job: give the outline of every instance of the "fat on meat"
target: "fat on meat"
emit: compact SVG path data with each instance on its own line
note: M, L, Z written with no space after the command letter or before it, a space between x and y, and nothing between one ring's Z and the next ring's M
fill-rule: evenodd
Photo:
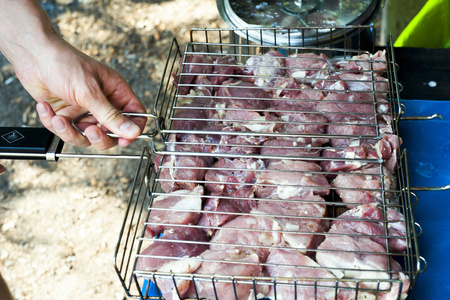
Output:
M200 221L202 206L202 197L204 190L202 186L198 185L193 191L185 190L178 190L172 193L158 196L154 198L151 207L149 208L150 212L147 218L146 225L146 235L152 237L157 236L165 230L174 227L173 225L195 225Z
M326 214L326 207L325 200L320 196L310 193L309 195L284 199L259 200L256 210L252 210L252 214L258 214L267 215L273 218L279 223L283 230L283 238L290 248L294 248L303 253L309 253L309 249L315 249L323 240L323 236L320 234L327 230L328 226L328 222L324 218Z
M286 59L286 71L288 76L300 79L304 79L305 77L310 76L316 73L322 69L326 69L330 67L329 66L328 57L322 53L318 54L312 53L297 53L289 55Z
M383 212L376 204L365 204L357 206L352 209L345 212L338 216L332 223L349 228L360 234L368 237L384 247L389 246L388 252L394 252L401 253L406 250L407 245L405 220L403 215L397 211L391 208L386 208L386 216ZM387 238L385 238L386 234L387 230Z
M240 280L239 276L248 277L261 277L265 275L263 268L260 262L259 256L255 253L241 251L237 249L221 250L217 251L211 250L207 250L201 254L202 264L195 272L197 274L212 276L218 274L223 275L234 276L235 280L234 285L231 280L224 280L212 282L212 280L195 280L195 288L192 286L187 294L187 298L229 300L240 299L244 300L248 299L263 298L268 292L268 285L256 284L256 292L254 289L253 281L249 280Z
M256 171L263 168L263 161L252 158L237 158L233 159L225 157L220 157L217 162L213 164L212 168L208 169L205 175L205 187L210 192L218 193L231 192L246 186L252 187L256 180Z
M359 55L356 55L349 59L338 61L336 64L337 68L340 69L352 71L357 72L369 72L373 71L378 73L383 72L387 70L386 58L386 54L385 50L381 51L381 50L373 54L364 53Z
M364 287L379 292L379 298L390 299L397 299L398 295L402 299L406 298L410 285L410 281L407 275L403 273L400 264L387 254L385 247L367 237L363 237L351 229L338 224L333 224L325 239L318 248L316 255L316 260L320 265L329 269L337 278L352 278L360 280L360 287ZM391 283L386 280L399 278L402 280L403 286L401 292L398 283ZM388 289L391 290L388 292L383 292Z
M281 225L272 218L260 216L243 215L245 216L239 216L223 224L222 227L215 232L210 241L210 249L216 251L237 249L246 252L250 251L254 252L259 256L261 261L265 262L272 246L276 247L284 244Z
M397 185L394 177L388 169L384 167L375 167L355 171L348 173L339 174L331 183L336 192L347 207L351 209L358 205L374 203L384 205L396 202L395 195L392 191L396 189Z
M341 148L327 148L322 151L321 157L328 158L319 162L324 172L349 172L361 169L370 166L370 164L376 165L379 157L375 149L371 145L367 145L353 146L349 146L343 149ZM335 178L336 174L327 174L326 176L329 178Z
M263 87L271 84L275 77L283 77L285 74L285 59L284 55L277 51L269 51L263 55L251 56L248 58L245 64L246 72L250 75L254 75L247 80L254 82L257 85Z
M269 255L266 263L266 267L268 275L275 278L296 278L294 285L294 280L277 280L281 284L277 284L276 290L272 285L267 296L268 299L288 300L293 299L295 294L297 300L307 300L314 299L331 300L356 299L355 293L348 289L348 284L344 281L338 282L336 277L329 271L321 266L311 258L295 250L287 249L274 249ZM323 279L319 281L309 280L306 279L315 279L317 278Z
M375 92L377 93L377 97L383 95L387 93L389 88L389 84L387 79L381 76L373 76L373 77L369 74L359 74L344 72L338 75L341 80L343 80L350 91L360 91Z
M255 193L258 198L275 198L286 199L297 196L307 195L311 192L317 195L324 196L328 195L330 191L330 186L325 176L320 173L321 167L315 163L298 160L276 160L269 162L267 168L258 172L257 181L256 180L257 188Z
M192 273L201 266L201 261L198 256L208 249L208 239L205 233L201 229L190 227L166 230L161 237L152 241L152 243L139 254L135 268L137 271L187 273ZM177 279L175 285L172 279L160 278L156 278L156 284L165 299L179 299L178 292L182 298L187 293L191 284L191 280L183 280Z
M256 201L253 198L254 191L252 187L243 187L231 192L219 193L214 193L207 197L203 208L203 212L198 224L210 237L218 227L244 213L248 213L257 207Z

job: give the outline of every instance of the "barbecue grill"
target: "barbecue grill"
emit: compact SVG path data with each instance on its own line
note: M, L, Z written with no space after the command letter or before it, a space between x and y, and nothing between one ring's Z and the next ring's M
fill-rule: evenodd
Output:
M192 55L203 55L221 57L230 56L241 66L250 58L275 50L287 56L296 53L324 53L328 61L335 62L374 52L374 46L367 48L352 48L345 42L374 31L372 26L350 26L337 28L312 27L283 29L273 28L221 29L192 29L191 41L183 50L175 39L170 47L167 61L153 113L157 131L151 139L150 146L143 150L133 185L115 255L115 268L124 288L129 296L150 299L162 297L161 288L169 288L173 297L184 297L179 288L184 283L191 286L187 298L202 298L201 289L211 285L215 299L221 299L220 287L227 286L227 299L239 299L240 287L252 287L251 299L262 298L256 291L272 289L272 299L280 298L282 289L290 288L294 299L303 299L301 293L312 290L312 298L320 299L320 292L326 291L332 300L344 291L355 298L371 295L376 298L397 288L394 299L400 299L406 295L401 292L404 284L394 264L401 266L402 272L410 281L406 294L412 289L419 274L425 270L426 263L419 253L417 239L421 232L420 226L415 222L412 208L416 201L411 195L406 150L396 149L395 185L388 185L381 179L381 187L376 188L314 187L320 190L331 190L325 197L326 215L317 217L299 216L288 217L330 223L338 221L341 214L350 209L338 198L338 192L344 190L377 193L383 217L374 221L382 223L383 233L372 236L365 234L343 234L344 238L362 238L401 239L406 245L405 251L395 253L386 242L384 251L371 252L366 250L352 251L330 251L336 255L344 253L352 255L374 255L388 261L384 268L378 269L343 268L316 264L294 266L299 270L313 270L330 274L348 274L357 273L361 276L272 276L262 273L255 275L242 275L216 272L195 273L175 265L180 264L223 264L229 266L259 267L263 269L287 267L284 263L258 262L244 262L239 259L221 259L196 256L188 259L169 254L150 254L143 249L155 243L177 245L197 244L207 247L236 247L245 248L289 250L293 248L285 245L245 245L238 242L222 243L211 240L203 241L184 239L180 240L149 235L152 228L160 226L168 226L174 230L179 229L224 230L222 226L170 223L159 223L151 216L163 212L168 215L206 213L202 209L189 206L161 207L156 204L166 197L177 195L176 189L164 192L164 185L176 186L224 184L220 180L172 178L166 176L164 172L189 171L207 172L218 170L212 165L189 167L168 166L165 159L172 157L198 157L215 161L221 158L288 161L324 162L336 160L336 158L303 155L261 154L261 149L267 149L272 146L235 142L252 138L271 140L284 138L337 140L346 139L358 142L369 140L381 141L383 134L380 119L388 119L394 134L398 134L398 124L404 110L399 95L401 88L397 78L397 68L392 45L385 49L387 70L383 75L388 79L387 98L390 110L379 111L377 99L381 92L376 89L379 80L371 62L365 72L369 75L365 82L372 87L366 92L371 100L373 112L351 113L359 116L370 115L375 117L357 125L375 127L376 133L365 135L291 132L287 133L244 130L240 131L220 131L208 128L199 130L173 125L179 122L213 122L217 119L185 117L177 115L181 111L218 111L226 115L227 111L246 112L245 108L229 108L225 106L205 107L185 105L196 100L206 98L205 94L180 93L184 87L197 88L217 88L217 86L192 83L187 84L182 79L194 75L214 76L214 74L190 73L184 71L192 64L187 58ZM318 45L290 45L289 38L294 32L296 37L306 30L309 36L315 31L317 37L328 31L330 42L328 46ZM357 158L353 157L342 157L337 159L345 163L369 164L376 167L369 177L385 178L384 160L378 157ZM300 232L290 231L285 228L265 229L266 234L301 234L309 236L330 238L342 235L338 233L314 231ZM142 269L139 260L165 260L173 264L170 268L151 270ZM320 176L333 177L343 173L323 170L294 171L295 176ZM225 182L228 185L278 189L280 185L264 182ZM188 139L197 135L227 138L231 143L215 140L208 143ZM273 41L269 44L249 42L248 35L273 36ZM238 226L228 230L229 234L262 232L262 229ZM313 256L331 252L325 248L295 248ZM210 211L207 213L239 217L255 216L254 213ZM392 236L389 229L399 223L404 223L406 232L403 236ZM256 125L255 120L234 118L220 120L235 124ZM386 213L388 209L394 209L404 215L404 221L388 219ZM293 122L264 119L264 125L279 127ZM305 151L332 149L328 142L323 145L303 146ZM219 151L224 147L249 147L246 153ZM248 172L247 168L227 166L220 170L238 173ZM275 201L267 198L230 196L245 201ZM202 203L214 197L208 193L200 193L198 197ZM208 146L220 149L212 153L200 150L197 146ZM275 213L262 215L274 218L287 217ZM355 124L345 120L338 125L350 126ZM343 90L323 89L326 93L339 92ZM178 77L178 85L173 83L173 74ZM304 185L300 189L312 189L314 186ZM281 31L283 38L281 42L276 41ZM339 36L334 39L333 32L339 32ZM283 172L269 174L275 177ZM341 48L336 48L337 42L341 43ZM284 148L300 148L296 145ZM305 98L304 102L316 100ZM257 170L262 174L268 170ZM239 75L243 78L253 75ZM307 199L305 203L314 203Z

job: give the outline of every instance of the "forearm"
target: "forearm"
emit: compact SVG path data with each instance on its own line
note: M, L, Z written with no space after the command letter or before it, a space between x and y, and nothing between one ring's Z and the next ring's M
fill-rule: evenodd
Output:
M0 49L7 59L11 62L15 69L20 67L21 64L27 60L32 60L39 59L46 54L49 45L57 42L60 38L52 26L49 18L37 0L0 0Z

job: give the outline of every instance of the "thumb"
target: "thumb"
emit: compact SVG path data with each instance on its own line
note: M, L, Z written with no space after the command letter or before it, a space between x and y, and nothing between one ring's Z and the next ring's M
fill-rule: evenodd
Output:
M128 118L122 115L122 113L109 102L103 94L101 97L96 97L101 99L94 101L88 101L85 107L98 121L101 125L107 128L107 129L123 138L130 140L134 139L141 133L141 128L133 122Z

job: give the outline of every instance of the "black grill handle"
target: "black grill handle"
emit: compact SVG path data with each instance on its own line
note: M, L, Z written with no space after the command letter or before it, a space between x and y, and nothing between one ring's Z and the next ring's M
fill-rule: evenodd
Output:
M57 154L61 153L64 143L61 139L45 128L41 127L0 127L0 159L16 159L57 161L58 158Z

